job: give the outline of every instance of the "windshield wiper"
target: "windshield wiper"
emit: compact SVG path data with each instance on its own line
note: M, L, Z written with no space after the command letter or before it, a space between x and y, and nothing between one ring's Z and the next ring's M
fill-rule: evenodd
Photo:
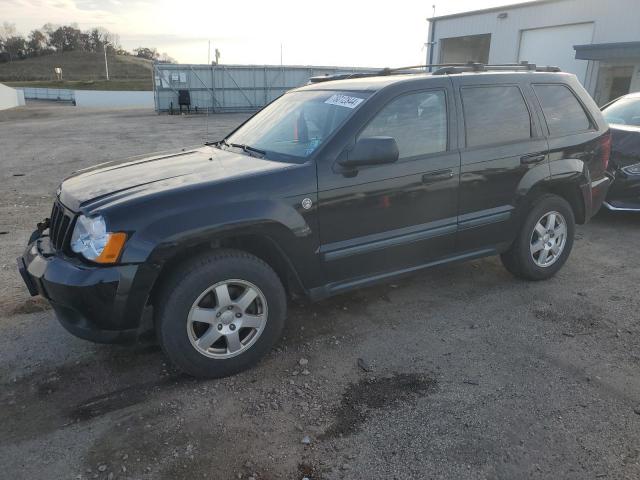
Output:
M250 155L253 154L258 154L260 159L266 155L266 151L257 148L244 144L230 143L225 140L221 142L228 146L237 148L241 149L246 153Z

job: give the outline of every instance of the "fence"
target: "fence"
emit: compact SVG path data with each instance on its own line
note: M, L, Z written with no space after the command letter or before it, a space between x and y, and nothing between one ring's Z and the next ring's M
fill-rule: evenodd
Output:
M69 89L61 89L33 87L16 87L24 92L25 99L30 100L42 100L65 101L73 102L75 98L74 93L76 91Z
M186 90L190 92L191 109L216 112L239 112L259 109L287 91L307 83L310 77L328 74L343 73L370 72L380 70L350 67L286 66L220 65L157 64L154 67L154 99L156 112L163 112L179 109L178 96L180 90Z
M34 87L17 87L18 90L22 90L25 99L30 100L39 100L62 101L71 102L78 107L97 108L154 108L154 96L152 91L110 91L88 90L57 89Z
M75 101L77 107L104 108L146 108L150 109L154 107L153 92L149 91L108 91L86 90L75 90Z

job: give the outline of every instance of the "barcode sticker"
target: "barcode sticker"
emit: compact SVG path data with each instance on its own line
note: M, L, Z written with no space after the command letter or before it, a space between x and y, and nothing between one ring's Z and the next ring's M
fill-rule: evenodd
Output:
M323 103L340 106L353 109L359 105L364 99L356 97L344 95L345 94L334 94Z

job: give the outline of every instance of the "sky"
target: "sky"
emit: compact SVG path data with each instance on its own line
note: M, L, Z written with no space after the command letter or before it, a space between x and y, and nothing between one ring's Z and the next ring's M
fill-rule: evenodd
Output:
M24 34L47 23L62 24L76 23L83 31L100 25L119 35L122 46L130 51L139 46L154 47L183 63L207 63L209 43L221 52L220 62L230 64L280 64L282 47L282 62L287 65L309 65L393 67L424 63L426 52L427 20L435 3L436 16L514 3L519 1L499 0L306 0L178 0L0 0L0 22L14 23L19 32Z

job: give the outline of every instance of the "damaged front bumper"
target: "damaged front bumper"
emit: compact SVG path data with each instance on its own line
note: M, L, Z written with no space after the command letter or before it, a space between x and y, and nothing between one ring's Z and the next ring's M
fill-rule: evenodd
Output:
M37 229L31 236L31 241L22 256L17 259L18 269L31 296L40 295L49 301L60 323L73 334L81 338L100 343L121 343L135 340L141 332L141 317L147 297L135 295L134 280L138 269L138 265L123 265L105 267L88 265L77 259L68 257L52 248L49 238Z

